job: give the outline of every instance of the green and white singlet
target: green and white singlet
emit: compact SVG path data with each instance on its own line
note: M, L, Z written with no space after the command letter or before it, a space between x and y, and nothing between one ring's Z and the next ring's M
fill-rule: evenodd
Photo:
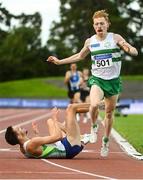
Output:
M23 145L24 151L25 149L25 156L29 158L65 158L66 156L66 151L64 145L60 142L62 141L58 141L54 144L46 145L46 144L42 146L42 154L39 156L35 156L31 154L28 152L27 151L26 147L28 143L30 140L26 141Z
M108 33L105 40L101 41L100 41L96 39L96 35L93 35L90 39L90 43L89 48L91 52L92 67L91 71L93 76L106 80L109 80L114 79L119 77L121 68L121 55L119 46L117 46L116 42L115 42L113 37L113 33Z

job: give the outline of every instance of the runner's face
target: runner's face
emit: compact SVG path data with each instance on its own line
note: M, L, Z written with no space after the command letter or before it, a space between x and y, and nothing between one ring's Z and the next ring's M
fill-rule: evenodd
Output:
M27 135L28 131L24 128L18 127L13 127L14 132L18 135Z
M107 31L109 27L109 22L108 24L107 20L103 17L99 18L94 18L93 25L94 28L97 35L97 36L102 37L105 35L106 35Z
M83 71L83 75L88 76L89 74L89 70L88 69L84 69Z
M71 70L76 71L77 67L76 64L71 64Z

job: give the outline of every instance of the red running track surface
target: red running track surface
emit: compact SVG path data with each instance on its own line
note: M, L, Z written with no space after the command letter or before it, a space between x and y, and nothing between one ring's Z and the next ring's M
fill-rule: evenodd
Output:
M6 143L4 137L4 133L7 126L12 125L20 125L26 128L30 131L31 127L31 123L34 119L38 122L41 134L46 136L47 130L45 126L45 122L50 116L50 109L0 109L0 158L0 179L56 179L143 179L143 162L132 158L127 155L122 151L117 143L111 137L110 149L110 153L107 158L103 158L100 156L101 140L103 133L103 126L100 124L98 135L98 139L96 144L88 144L84 149L84 151L74 158L70 160L66 159L26 159L19 151L18 146L11 146ZM88 133L90 128L90 123L84 124L80 120L81 133ZM65 110L62 110L60 116L60 121L64 120L65 114ZM29 131L29 134L32 138L33 133Z

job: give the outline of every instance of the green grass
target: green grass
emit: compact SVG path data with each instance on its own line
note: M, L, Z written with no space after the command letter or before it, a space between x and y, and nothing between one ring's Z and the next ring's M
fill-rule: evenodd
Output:
M57 84L51 82L54 81L58 81L63 83L63 81L64 77L51 77L49 78L37 78L33 79L21 80L5 82L0 82L0 98L5 98L3 97L12 98L52 98L67 98L67 92L66 87L57 86ZM139 81L143 81L143 75L137 76L124 76L122 77L123 81L126 80ZM46 82L49 81L50 81L50 83Z
M126 76L122 76L122 80L125 81L123 80L136 81L143 81L143 75L135 75L129 76L130 75Z
M11 81L7 82L0 83L0 98L5 98L3 97L12 98L66 98L67 96L67 92L66 87L60 87L53 83L50 83L53 81L56 79L57 83L59 81L63 82L63 78L57 78L52 77L54 78L39 78L24 80ZM50 82L49 84L48 80L50 80Z
M123 137L128 140L129 143L133 145L137 151L143 154L143 115L129 115L126 117L115 117L114 126L114 127L120 134Z

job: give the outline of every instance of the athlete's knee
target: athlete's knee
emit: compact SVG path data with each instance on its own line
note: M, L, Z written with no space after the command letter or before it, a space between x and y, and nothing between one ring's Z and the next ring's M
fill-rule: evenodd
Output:
M113 119L113 110L109 111L106 111L105 113L106 119L110 120Z
M48 122L52 122L53 120L54 119L50 118L46 121Z
M53 119L51 118L50 117L47 121L47 125L51 125L49 124L53 123Z
M91 110L89 111L94 111L98 110L99 106L99 103L94 103L96 104L91 104L89 109Z
M67 107L66 111L67 113L71 111L75 111L76 107L75 108L75 104L69 104Z

